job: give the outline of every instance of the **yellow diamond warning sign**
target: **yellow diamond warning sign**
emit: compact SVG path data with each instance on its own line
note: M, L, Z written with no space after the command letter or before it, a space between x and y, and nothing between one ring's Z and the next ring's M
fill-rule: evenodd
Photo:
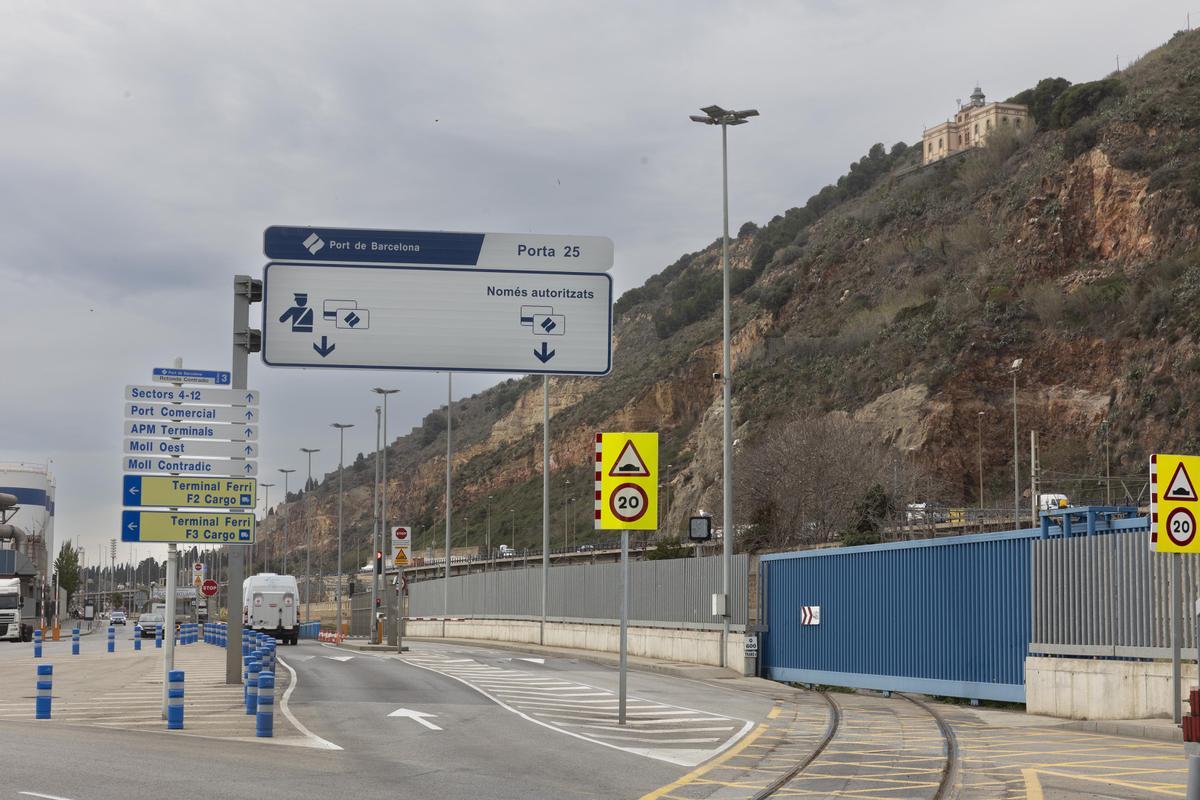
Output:
M1200 456L1157 454L1152 457L1152 474L1154 478L1151 489L1152 527L1156 534L1154 541L1155 549L1159 552L1200 553L1200 538L1197 534L1197 518L1200 514L1200 497L1197 493L1195 479L1200 477Z
M596 433L595 524L596 530L655 530L658 526L657 491L658 467L658 433L625 433Z

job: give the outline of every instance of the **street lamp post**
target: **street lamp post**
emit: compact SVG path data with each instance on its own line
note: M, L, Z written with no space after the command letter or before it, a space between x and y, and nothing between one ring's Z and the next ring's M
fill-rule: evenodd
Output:
M488 565L492 562L493 556L491 542L491 504L494 499L494 495L488 495L488 503L486 507L486 541L485 545L487 553L487 562L484 563Z
M983 441L982 428L985 412L980 410L977 414L978 428L978 458L979 480L979 507L982 513L984 506L984 488L983 465L983 455L982 451Z
M726 647L730 632L729 599L731 583L731 563L734 531L733 512L732 422L731 409L731 336L729 244L727 130L729 126L745 124L749 118L759 116L758 110L729 111L715 104L701 109L705 116L690 115L692 121L708 125L720 125L722 134L723 237L722 242L722 266L723 288L722 311L723 327L722 368L721 376L723 393L723 501L722 630L719 667L726 666Z
M344 577L342 561L343 525L343 484L344 462L344 430L355 425L344 423L332 423L331 427L338 429L339 433L338 505L338 543L337 566L337 596L336 629L338 633L342 633L342 601Z
M285 491L284 504L284 523L283 546L281 574L287 574L288 533L290 512L288 501L288 479L291 473L295 472L295 469L291 469L279 468L278 471L284 474L284 485Z
M387 494L388 483L387 466L387 457L388 441L387 425L388 397L401 390L376 387L371 391L382 396L382 447L377 443L377 463L380 474L379 478L381 485L380 521L378 539L374 550L383 552L385 543L390 541L390 533L387 514L388 505ZM380 575L374 573L372 585L373 593L372 610L378 600ZM401 614L399 596L397 602L397 615Z
M1020 527L1019 447L1018 440L1017 375L1023 363L1023 358L1017 358L1012 363L1010 368L1013 384L1013 398L1012 402L1013 414L1013 474L1014 496L1014 530ZM1036 524L1035 518L1031 524Z
M259 483L266 491L263 498L263 524L266 525L266 518L271 517L271 488L276 483ZM246 568L249 572L254 572L254 546L250 545L250 563ZM263 563L266 563L265 558Z
M311 620L311 569L312 519L315 509L306 514L307 541L306 550L305 591L305 613L306 621ZM299 449L308 456L308 475L305 487L305 499L307 499L312 486L312 454L320 451L319 449L303 448ZM309 504L304 502L302 508Z
M563 483L564 491L563 499L564 509L563 517L564 535L564 550L569 551L570 547L568 539L567 527L568 525L568 489L572 482L568 479L564 479Z
M512 516L512 524L510 533L511 535L511 542L510 546L513 550L515 555L515 538L516 526L515 507L509 509Z

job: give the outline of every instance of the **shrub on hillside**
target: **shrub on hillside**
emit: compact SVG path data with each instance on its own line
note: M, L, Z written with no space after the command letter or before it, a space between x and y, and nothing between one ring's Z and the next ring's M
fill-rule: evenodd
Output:
M1050 124L1051 116L1051 111L1058 98L1071 86L1071 82L1063 78L1042 78L1034 88L1028 89L1010 98L1008 102L1022 104L1028 106L1033 117L1039 128L1046 129L1054 126Z
M1095 113L1102 103L1109 99L1122 96L1125 91L1124 84L1119 79L1110 78L1097 81L1074 85L1067 89L1058 97L1050 111L1051 128L1070 128L1078 121Z
M1100 126L1097 121L1086 119L1078 122L1069 129L1063 141L1064 157L1068 160L1072 160L1095 147L1099 139Z

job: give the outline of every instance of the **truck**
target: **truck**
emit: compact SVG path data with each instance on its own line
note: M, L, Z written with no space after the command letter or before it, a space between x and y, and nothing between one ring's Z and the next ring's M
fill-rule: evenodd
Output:
M294 576L271 573L260 573L246 578L243 583L243 626L274 637L286 644L296 645L299 637L298 616L298 586Z
M1042 493L1038 495L1038 512L1056 511L1062 508L1066 508L1070 505L1068 496L1064 494L1050 493Z
M23 581L20 577L0 578L0 639L14 641L31 641L37 619L35 611L36 601L29 580Z

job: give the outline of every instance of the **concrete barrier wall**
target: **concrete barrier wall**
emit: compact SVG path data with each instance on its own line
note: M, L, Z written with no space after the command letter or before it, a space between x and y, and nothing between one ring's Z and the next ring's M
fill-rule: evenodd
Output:
M720 666L720 632L707 630L651 628L630 626L628 630L628 652L631 657L642 657L685 663ZM408 621L405 634L412 637L434 638L472 639L533 644L539 643L539 622L527 620L479 620L457 621ZM545 646L597 651L614 654L619 652L619 626L602 624L547 622L545 640ZM731 632L727 647L727 664L743 674L753 674L743 669L744 634Z
M1089 659L1031 656L1026 659L1026 700L1028 713L1073 719L1131 719L1170 718L1173 712L1172 689L1172 664L1168 661L1152 661ZM1183 663L1181 668L1184 687L1197 683L1196 664Z

